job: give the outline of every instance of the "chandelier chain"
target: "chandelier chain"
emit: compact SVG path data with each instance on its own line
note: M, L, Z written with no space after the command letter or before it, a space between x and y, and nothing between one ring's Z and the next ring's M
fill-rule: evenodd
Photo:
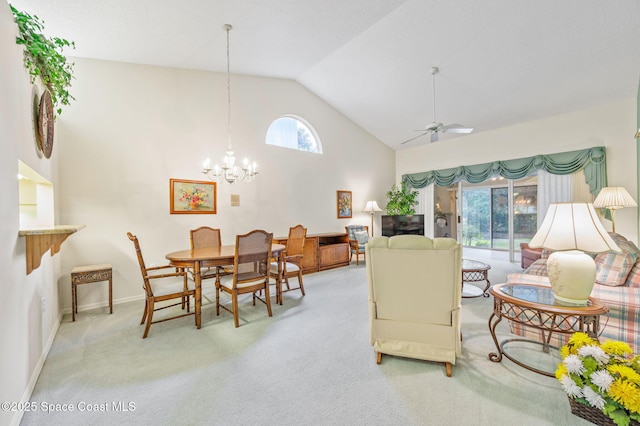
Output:
M227 91L228 113L227 127L228 139L228 150L232 152L231 137L231 98L230 75L230 30L232 29L231 25L226 24L225 28L227 37L226 38L226 48L227 70Z

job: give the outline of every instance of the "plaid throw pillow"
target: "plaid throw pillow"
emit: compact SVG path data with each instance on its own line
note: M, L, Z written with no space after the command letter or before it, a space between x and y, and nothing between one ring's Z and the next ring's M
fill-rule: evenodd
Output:
M635 265L633 267L628 275L626 280L625 285L629 287L640 288L640 262L637 261Z
M596 283L609 286L621 286L625 285L626 280L638 257L637 249L634 244L626 241L616 241L623 253L618 253L611 251L598 254L595 259L596 265Z
M547 265L547 258L540 258L531 264L523 273L526 274L536 275L543 276L548 276Z

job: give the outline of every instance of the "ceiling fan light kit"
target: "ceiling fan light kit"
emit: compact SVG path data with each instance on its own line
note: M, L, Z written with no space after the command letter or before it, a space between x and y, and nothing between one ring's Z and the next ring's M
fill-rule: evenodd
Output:
M405 144L428 134L430 134L430 142L432 143L438 141L438 133L446 133L467 134L472 132L474 128L467 127L460 124L451 124L445 125L442 123L436 121L436 101L435 80L435 76L439 71L439 67L432 67L431 70L433 86L433 122L425 127L425 129L415 130L422 133L403 142L400 144Z

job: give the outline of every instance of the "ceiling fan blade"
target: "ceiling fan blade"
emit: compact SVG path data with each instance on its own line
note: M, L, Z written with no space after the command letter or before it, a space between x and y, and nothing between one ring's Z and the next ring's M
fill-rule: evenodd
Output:
M451 133L455 133L466 134L470 133L475 129L458 124L448 124L450 125L443 126L441 130L442 132Z
M430 139L430 143L437 142L439 138L438 136L438 132L436 131L437 132L432 132Z
M427 132L423 132L423 133L417 136L411 138L401 143L401 144L405 144L421 137L429 133L428 130Z

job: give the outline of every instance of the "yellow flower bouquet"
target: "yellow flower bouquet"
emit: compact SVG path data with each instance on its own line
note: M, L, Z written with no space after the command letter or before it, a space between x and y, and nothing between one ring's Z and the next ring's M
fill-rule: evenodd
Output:
M607 341L601 344L595 339L582 332L576 332L560 350L562 361L556 369L555 375L570 399L599 410L611 419L618 426L627 426L640 423L640 356L634 355L632 349L627 343L615 341Z

